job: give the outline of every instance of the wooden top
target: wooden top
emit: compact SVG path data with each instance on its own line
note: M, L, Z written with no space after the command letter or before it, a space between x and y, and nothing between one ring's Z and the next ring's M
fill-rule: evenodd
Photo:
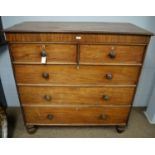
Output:
M3 31L6 32L45 32L64 33L99 33L116 34L123 34L148 35L152 35L154 34L150 32L134 25L129 23L117 23L93 22L23 22L25 23L18 24Z

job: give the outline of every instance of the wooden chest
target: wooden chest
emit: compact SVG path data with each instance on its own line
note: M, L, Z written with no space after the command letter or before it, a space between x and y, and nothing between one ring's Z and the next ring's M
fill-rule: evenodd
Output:
M16 25L9 29L5 30L7 41L9 42L10 50L14 72L20 100L26 126L29 132L35 131L35 126L44 125L59 125L80 126L93 125L97 126L106 125L112 125L116 126L117 131L121 132L127 124L139 77L147 47L152 33L131 24L123 23L68 23L27 22Z

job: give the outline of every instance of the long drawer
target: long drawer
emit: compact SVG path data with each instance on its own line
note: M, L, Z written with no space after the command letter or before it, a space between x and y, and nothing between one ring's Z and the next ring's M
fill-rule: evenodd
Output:
M22 62L20 63L29 62L34 62L41 63L41 60L42 52L46 52L45 53L47 57L47 62L64 63L76 63L76 46L74 45L56 44L13 44L10 46L11 50L11 51L13 62Z
M7 33L6 36L7 40L11 43L17 42L15 43L29 42L33 43L38 42L63 42L63 43L67 42L72 42L89 43L106 43L113 44L111 43L132 44L146 44L149 42L150 36L136 35L130 35L106 34L85 34L67 33L38 33L40 34L34 33L24 33L20 32L22 33Z
M23 107L23 108L25 115L26 123L29 124L38 125L36 124L49 125L69 125L67 124L74 125L117 125L121 124L125 125L128 115L130 108L128 107L81 107L34 107Z
M83 63L123 63L130 64L142 63L144 53L145 49L145 46L124 46L100 45L81 45L80 48L80 62Z
M98 87L34 87L20 86L19 89L19 93L22 105L40 105L44 106L49 105L130 105L132 102L135 88L129 87L130 88L112 87L108 88Z
M119 84L123 85L126 84L130 84L135 85L137 82L140 70L140 67L134 66L82 66L82 64L78 70L76 65L15 65L15 73L16 79L18 84L58 84L58 85L67 84L75 85L84 84L96 85L97 84L109 84L107 85Z

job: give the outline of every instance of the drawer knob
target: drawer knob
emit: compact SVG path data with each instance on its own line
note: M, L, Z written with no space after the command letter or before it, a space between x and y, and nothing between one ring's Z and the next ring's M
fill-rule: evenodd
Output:
M111 51L108 55L109 57L113 59L114 57L115 59L116 55L115 51Z
M51 114L48 114L47 117L50 121L51 120L55 117Z
M105 120L109 117L105 114L101 114L100 116L99 114L99 119Z
M47 54L45 50L42 50L41 55L41 57L47 57Z
M42 75L43 78L47 80L48 78L49 80L49 73L45 72L43 72Z
M45 100L50 101L52 100L52 97L49 95L45 95L44 98Z
M108 75L107 73L105 77L107 78L105 79L112 80L113 76L111 73L108 73Z
M109 96L107 95L103 95L103 98L105 101L109 100Z

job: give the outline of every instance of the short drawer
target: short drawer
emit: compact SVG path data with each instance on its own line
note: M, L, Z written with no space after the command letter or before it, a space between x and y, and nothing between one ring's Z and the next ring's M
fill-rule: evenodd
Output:
M43 54L46 54L47 59L47 63L76 63L76 45L54 44L13 44L9 47L11 48L11 53L13 61L14 62L19 63L41 63L41 58Z
M22 105L43 105L41 106L48 105L130 105L132 102L135 88L129 87L130 88L112 87L108 88L98 87L51 87L36 87L20 86L19 89L19 93Z
M121 46L103 45L81 45L80 48L80 62L83 63L112 63L133 64L137 64L142 63L145 50L145 46Z
M125 124L127 120L128 115L130 108L128 107L81 107L24 107L24 113L26 121L27 124L40 125L87 125L114 125Z
M79 85L83 84L92 85L97 85L104 84L111 85L116 84L121 85L128 84L126 85L134 84L134 86L137 82L140 70L140 67L134 66L89 66L81 65L79 69L78 70L76 65L14 65L15 67L15 73L16 79L18 84L47 84L66 85L66 84L71 85Z

